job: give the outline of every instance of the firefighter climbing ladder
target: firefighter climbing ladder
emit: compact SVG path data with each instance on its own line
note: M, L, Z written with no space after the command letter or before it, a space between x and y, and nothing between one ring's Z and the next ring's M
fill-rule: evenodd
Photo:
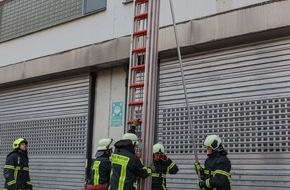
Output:
M144 165L148 165L152 163L152 148L154 141L154 139L156 95L157 77L157 70L158 66L157 61L158 50L157 46L158 40L159 20L160 0L134 0L134 8L133 31L131 37L131 41L130 60L128 92L126 120L130 126L132 123L134 118L140 118L142 122L141 126L136 128L137 135L140 141L137 152L142 158ZM138 188L142 190L151 190L151 180L141 180Z

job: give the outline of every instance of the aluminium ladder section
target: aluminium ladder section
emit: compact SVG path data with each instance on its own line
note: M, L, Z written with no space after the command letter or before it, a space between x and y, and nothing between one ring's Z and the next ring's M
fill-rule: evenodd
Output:
M134 118L140 118L142 122L141 126L136 127L136 134L139 139L139 144L137 149L137 153L142 159L145 166L149 166L153 162L152 155L152 147L154 143L154 135L156 106L157 66L158 68L157 60L158 50L157 45L158 41L159 21L160 0L134 0L134 8L133 31L131 37L130 65L129 70L129 78L127 106L126 120L128 124L127 129L129 129L132 123ZM143 190L151 190L151 178L147 178L146 180L142 180L138 183L137 188Z
M127 113L126 115L128 124L133 124L133 119L138 118L143 119L144 90L145 80L145 67L146 51L148 48L146 47L147 39L148 14L148 7L149 3L148 0L136 0L134 3L134 13L133 30L131 38L130 64L129 71L128 100ZM140 142L142 142L141 137L142 139L142 127L136 125L136 134L138 137ZM137 150L137 154L141 156L141 147L139 146Z

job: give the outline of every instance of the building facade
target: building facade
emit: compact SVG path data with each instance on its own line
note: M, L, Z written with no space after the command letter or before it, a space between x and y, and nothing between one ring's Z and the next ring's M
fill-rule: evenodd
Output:
M120 139L125 130L125 112L130 42L130 35L132 31L133 7L132 1L80 0L61 1L32 0L28 1L14 0L0 0L0 164L4 166L6 156L11 150L13 139L24 136L29 142L30 171L33 185L35 190L46 190L83 189L87 171L96 150L96 144L99 139L109 137L116 140ZM201 162L207 157L202 142L208 134L220 134L232 162L232 189L243 190L285 190L290 188L290 141L289 137L290 109L290 41L289 0L215 0L173 0L187 86L196 139L198 156ZM169 1L161 0L159 40L159 57L158 116L156 130L157 141L163 143L169 156L180 166L180 172L167 178L168 189L196 189L197 178L193 167L194 159L191 135L188 125L188 119L170 12ZM0 179L0 187L5 182Z

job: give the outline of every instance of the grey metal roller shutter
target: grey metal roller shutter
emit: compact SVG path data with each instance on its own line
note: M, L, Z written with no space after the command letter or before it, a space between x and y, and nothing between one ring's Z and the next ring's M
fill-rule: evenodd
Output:
M207 157L202 142L208 134L219 134L223 140L232 163L232 181L233 189L240 190L286 190L290 189L290 132L289 128L290 118L290 39L282 39L274 41L255 44L196 55L192 55L184 60L184 65L189 99L197 141L198 154L201 162ZM163 60L160 66L159 118L159 125L158 140L164 144L170 157L177 162L181 171L175 175L168 175L168 189L196 189L196 175L193 168L194 159L190 133L187 116L181 77L178 60Z
M29 143L30 173L34 189L39 190L48 190L83 189L85 173L86 144L88 110L89 78L87 75L57 80L49 81L23 87L11 88L10 90L0 91L0 138L1 142L0 165L1 165L0 172L3 178L3 168L6 156L11 150L13 140L20 137L26 137ZM0 186L3 187L5 181L0 179Z

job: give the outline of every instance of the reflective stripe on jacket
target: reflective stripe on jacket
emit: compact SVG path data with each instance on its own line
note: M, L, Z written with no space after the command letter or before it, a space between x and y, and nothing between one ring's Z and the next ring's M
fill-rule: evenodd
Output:
M136 188L136 177L139 177L144 178L148 177L151 172L151 170L144 166L139 157L137 157L129 147L121 147L123 148L117 150L117 152L113 153L111 162L112 162L111 178L110 183L109 190L135 190Z
M231 190L231 173L230 175L231 165L230 160L228 159L226 155L220 154L216 154L218 155L211 155L207 158L205 162L205 166L204 175L202 179L205 181L206 186L206 190Z
M161 160L153 163L154 167L155 165L155 170L152 174L152 190L166 190L166 175L167 173L172 174L176 174L179 170L176 164L169 158L165 161Z
M103 184L109 184L110 178L111 166L111 162L108 157L104 156L99 156L101 157L97 157L94 162L92 168L90 181L89 183L94 185Z
M4 166L4 170L3 172L5 180L5 188L3 189L24 189L22 190L28 189L31 187L31 183L29 173L28 159L27 154L16 150L13 151L7 155L6 161Z

